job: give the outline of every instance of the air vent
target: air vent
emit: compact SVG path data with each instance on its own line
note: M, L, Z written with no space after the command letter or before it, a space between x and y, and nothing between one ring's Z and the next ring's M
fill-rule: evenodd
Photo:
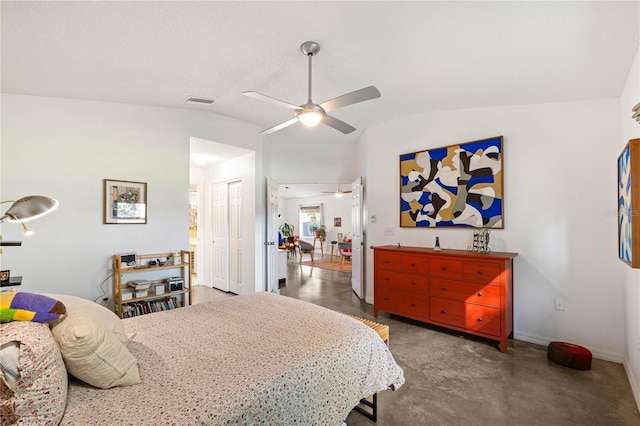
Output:
M187 98L183 101L186 103L194 103L209 104L209 105L214 103L214 100L201 97L192 97L192 96Z

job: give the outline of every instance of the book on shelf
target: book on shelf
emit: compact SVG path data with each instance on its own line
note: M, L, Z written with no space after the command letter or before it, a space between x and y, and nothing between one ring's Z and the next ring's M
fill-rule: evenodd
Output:
M167 298L145 301L141 301L123 304L122 307L122 318L127 318L150 313L174 309L183 306L183 303L175 297L167 297Z

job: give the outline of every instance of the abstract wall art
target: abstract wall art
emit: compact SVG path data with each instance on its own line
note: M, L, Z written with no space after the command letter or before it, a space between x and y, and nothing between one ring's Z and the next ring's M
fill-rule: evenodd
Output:
M638 173L634 173L634 167L637 172L640 162L640 139L632 139L625 147L618 159L618 253L619 258L633 268L640 268L640 212L639 208L640 198L640 177Z
M503 136L497 136L492 138L400 155L400 227L445 227L504 228L503 159Z

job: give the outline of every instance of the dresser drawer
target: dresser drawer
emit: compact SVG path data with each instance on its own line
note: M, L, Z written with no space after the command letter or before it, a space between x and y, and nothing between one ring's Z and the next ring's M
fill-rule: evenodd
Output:
M462 269L462 261L457 259L437 258L430 258L429 263L429 267L430 275L435 276L445 277L452 278L460 278Z
M428 296L425 294L420 294L409 292L387 287L376 287L375 292L375 304L377 309L392 313L400 314L400 315L420 320L428 320Z
M386 286L404 290L417 292L426 295L428 291L428 277L418 275L408 274L380 269L376 269L375 274L375 286Z
M501 288L495 285L474 283L438 278L431 278L430 289L430 295L448 298L466 302L482 304L499 308L501 299Z
M467 280L488 283L492 282L498 285L500 284L500 265L496 263L477 261L464 261L463 266L463 278Z
M424 256L419 256L403 255L401 261L401 271L406 272L417 274L422 274L426 275L428 272L428 258Z
M431 297L429 309L431 321L486 334L494 336L500 336L500 309L467 303L436 297Z
M374 261L376 269L383 269L387 270L400 271L401 262L401 258L400 254L391 253L387 252L376 252Z

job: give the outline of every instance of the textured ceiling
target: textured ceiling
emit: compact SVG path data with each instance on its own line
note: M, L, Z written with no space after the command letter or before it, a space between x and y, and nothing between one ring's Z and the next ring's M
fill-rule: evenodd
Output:
M334 111L333 115L358 129L348 136L322 125L310 130L296 125L265 137L276 143L356 143L366 127L411 114L428 111L612 97L619 96L639 43L638 2L335 2L16 2L2 1L1 6L1 92L208 110L267 128L290 118L290 111L243 96L241 92L252 90L299 105L306 101L307 61L298 48L306 39L319 42L322 50L314 60L314 99L317 103L369 85L376 85L383 97ZM190 106L182 102L188 95L215 98L212 106Z

